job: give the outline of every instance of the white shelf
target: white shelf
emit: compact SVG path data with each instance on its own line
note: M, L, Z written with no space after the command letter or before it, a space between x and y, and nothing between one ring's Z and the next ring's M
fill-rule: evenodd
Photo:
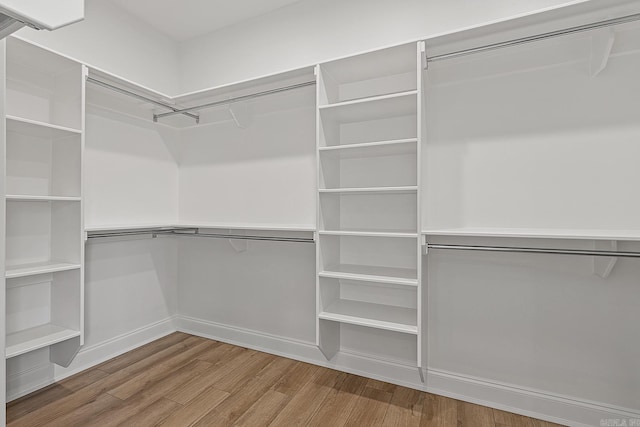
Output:
M351 188L341 188L319 189L319 193L336 194L334 193L355 194L369 194L374 193L378 194L393 193L400 194L413 193L417 193L418 186L399 186L397 187L373 187Z
M10 266L6 267L5 276L7 279L41 274L58 272L78 269L81 268L81 264L64 263L58 262L43 262L41 263L35 263Z
M317 316L321 319L393 331L411 334L417 334L417 311L414 309L387 305L375 304L349 300L337 300L332 303L323 311Z
M6 200L9 201L69 201L76 202L81 201L81 197L65 196L47 196L25 195L6 195Z
M323 270L319 272L319 276L322 277L384 283L397 284L411 286L417 286L417 272L415 269L357 265L347 264L341 264L339 265L332 265L328 266Z
M318 147L319 153L328 156L335 156L341 158L381 157L386 156L400 155L417 154L417 138L403 139L384 141L361 143Z
M410 91L343 102L326 105L318 107L323 120L335 121L339 123L349 123L367 121L400 116L415 115L417 110L417 90Z
M320 235L347 236L375 237L382 237L405 238L418 238L418 232L385 231L375 231L353 230L321 230L317 232Z
M454 229L427 229L422 231L422 234L429 236L449 236L472 237L496 237L529 238L565 239L588 240L640 241L640 230L608 230L586 229L550 229L542 228L538 229L532 228L456 228Z
M76 337L80 336L80 331L75 331L51 324L46 324L40 326L24 330L7 335L6 340L6 358L10 358Z
M83 132L80 130L52 124L14 116L7 115L6 120L7 132L12 132L40 138L52 139L65 138L76 135L79 135Z
M296 224L273 224L275 225L263 224L231 223L216 223L194 222L179 222L175 223L168 223L160 224L156 223L142 224L94 225L86 226L84 231L89 232L112 231L124 231L155 228L171 228L175 227L186 228L231 229L236 230L276 231L311 232L317 231L315 225L305 224L298 225Z

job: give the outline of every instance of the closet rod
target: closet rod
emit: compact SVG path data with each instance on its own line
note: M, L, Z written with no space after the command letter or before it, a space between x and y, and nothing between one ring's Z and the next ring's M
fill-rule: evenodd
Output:
M92 77L87 77L87 82L97 85L140 100L171 110L174 112L178 111L178 109L172 106L162 102L152 99L146 97L136 93L127 90L96 79ZM187 112L183 112L184 115L194 119L199 124L199 115Z
M426 58L427 63L450 59L487 51L510 47L556 37L602 28L633 22L640 21L640 14L630 15L606 20L540 34L486 45L434 56Z
M222 105L226 105L238 102L283 92L309 86L315 85L316 81L314 80L278 88L255 93L236 97L219 101L181 109L170 112L158 114L154 114L154 121L156 121L160 118L166 117L177 114L183 114L190 111L204 109Z
M241 235L229 234L205 233L189 233L175 232L174 235L179 235L192 237L213 238L217 238L239 240L246 240L269 241L287 242L306 243L315 243L313 238L278 237L272 236Z
M640 258L640 252L607 251L591 250L569 249L532 248L520 247L483 246L463 245L435 244L427 243L427 249L444 250L475 251L500 252L523 253L548 254L590 256L607 257Z
M115 231L93 232L87 232L87 239L96 238L119 237L135 236L140 235L152 235L154 238L158 235L173 235L177 234L176 231L180 231L183 235L186 232L197 232L197 229L193 228L182 228L178 229L172 228L167 229L143 229L127 231Z

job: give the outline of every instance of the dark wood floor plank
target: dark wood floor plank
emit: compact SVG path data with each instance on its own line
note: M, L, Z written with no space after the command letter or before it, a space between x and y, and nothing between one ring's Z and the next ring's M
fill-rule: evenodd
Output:
M234 424L236 426L250 427L259 426L267 426L282 410L287 404L291 398L289 395L272 390L268 390L265 394L256 401Z
M68 396L72 395L73 392L59 384L52 384L29 395L13 401L7 404L7 424L11 423L19 419L24 416L50 404L54 404Z
M94 368L96 368L106 372L111 373L121 370L135 363L145 359L159 352L175 345L193 336L187 334L176 332L154 341L102 363Z
M563 427L554 424L406 388L199 337L175 333L17 400L7 404L7 418L9 427L72 426L192 426L270 425L274 426L383 426L460 427Z
M309 421L320 407L327 396L333 391L337 391L346 378L348 374L339 372L325 368L321 368L316 375L311 378L292 398L289 402L273 421L271 426L302 426L307 425Z
M457 401L458 411L458 427L494 427L495 425L492 409L490 408L462 401Z
M323 427L324 426L341 427L345 425L360 395L364 389L367 383L367 378L353 375L349 375L337 389L337 393L329 393L322 402L322 405L311 418L308 423L309 426Z
M400 427L419 426L422 414L422 408L424 404L425 393L415 390L399 386L395 386L391 400L385 416L384 426L396 426Z
M454 425L457 425L458 416L457 413L458 409L456 400L451 399L441 396L430 394L426 394L424 398L423 411L421 419L421 427L446 427Z
M355 406L346 422L345 426L380 426L384 425L384 419L392 397L392 393L376 388L366 386L358 398Z
M530 418L523 416L495 409L492 410L494 417L494 421L497 427L534 427L533 422Z
M228 397L229 393L210 387L202 392L195 398L181 408L176 411L169 417L159 424L164 427L181 427L190 425L198 421Z
M314 376L319 372L321 368L317 366L302 362L293 362L296 364L280 378L273 388L276 391L293 396Z

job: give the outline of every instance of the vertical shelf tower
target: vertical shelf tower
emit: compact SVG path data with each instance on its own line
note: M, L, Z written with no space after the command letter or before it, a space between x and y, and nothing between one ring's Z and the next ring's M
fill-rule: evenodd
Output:
M84 112L86 69L83 65L14 38L6 40L6 67L5 71L6 97L6 167L5 171L6 229L6 336L5 355L7 359L48 347L50 361L65 367L69 365L84 342L84 258L82 180L82 164L84 141Z
M341 335L342 325L349 324L414 336L416 350L415 361L422 377L423 357L421 263L419 167L422 131L422 74L424 44L418 43L399 46L323 64L317 67L317 169L318 173L317 218L317 344L327 358L331 359L345 343Z

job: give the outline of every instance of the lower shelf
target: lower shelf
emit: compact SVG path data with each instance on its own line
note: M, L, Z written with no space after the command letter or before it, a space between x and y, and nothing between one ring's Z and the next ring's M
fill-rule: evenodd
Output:
M417 310L408 308L349 300L337 300L332 303L323 311L317 316L321 319L357 325L417 335Z
M73 338L80 336L81 332L64 328L53 324L47 324L8 334L6 338L6 350L5 352L6 358L10 358L64 341Z
M72 270L81 268L80 264L65 263L49 261L49 262L34 263L11 266L6 267L5 278L14 278L40 274Z
M318 273L320 277L357 280L386 283L398 284L412 286L418 286L416 269L370 266L343 264L338 265L330 265Z

